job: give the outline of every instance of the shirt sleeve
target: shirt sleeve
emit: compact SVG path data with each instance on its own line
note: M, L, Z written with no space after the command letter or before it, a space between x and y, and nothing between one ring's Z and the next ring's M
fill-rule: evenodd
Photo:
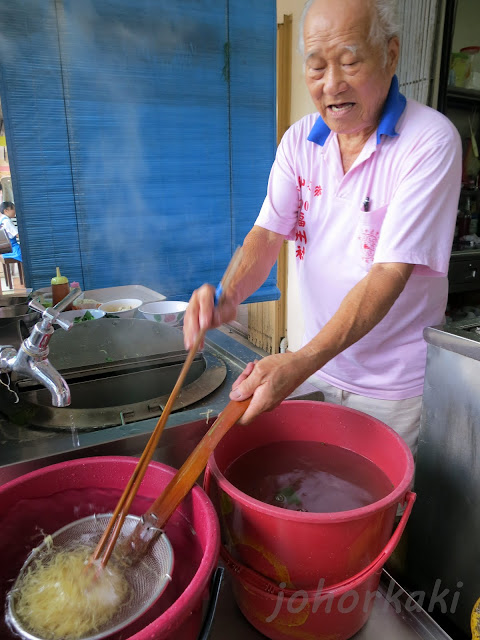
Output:
M461 186L462 152L460 138L456 131L451 131L442 141L437 140L434 144L428 144L425 140L404 162L404 174L389 205L382 227L374 259L374 263L397 262L415 264L414 274L443 276L447 273L451 252Z
M284 135L278 148L268 181L267 194L255 224L269 230L285 236L287 240L295 239L295 231L298 217L299 193L297 189L297 182L294 159L295 155L294 129L292 126Z

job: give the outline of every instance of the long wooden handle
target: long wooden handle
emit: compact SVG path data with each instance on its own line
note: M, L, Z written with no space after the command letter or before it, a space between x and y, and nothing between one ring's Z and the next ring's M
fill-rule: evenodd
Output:
M239 419L243 415L250 403L251 398L239 402L231 400L200 442L177 472L160 496L153 503L144 516L152 513L156 518L156 524L157 528L163 528L166 523L179 504L189 492L204 469L213 450L228 431Z
M137 493L158 443L175 401L198 349L205 335L205 331L200 331L194 343L187 356L175 385L168 399L163 411L131 477L99 542L92 556L91 561L97 560L104 551L101 561L102 566L106 565L110 557L132 503Z
M89 562L98 560L102 553L101 565L105 567L112 553L126 517L139 488L160 438L174 403L196 354L205 337L206 330L200 330L188 354L175 385L153 432L126 487L102 536ZM222 286L220 297L217 304L221 304L224 290L229 285L242 258L242 249L238 248L232 257L221 282Z

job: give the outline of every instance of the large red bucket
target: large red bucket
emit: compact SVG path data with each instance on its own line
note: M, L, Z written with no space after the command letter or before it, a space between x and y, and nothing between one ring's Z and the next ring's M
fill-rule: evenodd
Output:
M138 461L128 457L99 457L74 460L47 467L18 478L0 487L0 547L3 551L0 572L0 590L3 596L10 587L30 549L39 544L45 534L52 533L61 527L84 516L113 510ZM197 638L202 622L203 604L208 594L211 577L218 560L220 537L217 517L210 501L202 489L196 485L177 509L167 524L166 533L173 547L175 559L172 581L160 598L137 622L118 634L111 636L112 640L161 640L172 639L193 640ZM166 486L177 470L163 464L151 462L130 513L140 516ZM4 625L3 616L0 622L0 638L4 639L15 638Z
M374 599L367 596L377 589L382 567L398 541L413 505L414 495L409 492L415 465L409 448L397 434L383 423L361 412L328 403L301 401L286 401L270 413L263 414L248 426L237 426L224 437L209 460L205 478L205 487L219 515L224 543L223 556L232 570L236 599L243 613L257 629L271 639L304 638L347 640L367 621ZM394 487L388 496L366 507L337 513L307 513L286 510L263 503L248 496L232 485L223 475L228 467L245 452L278 441L316 441L343 447L367 458L386 474ZM408 504L395 535L390 540L398 504Z

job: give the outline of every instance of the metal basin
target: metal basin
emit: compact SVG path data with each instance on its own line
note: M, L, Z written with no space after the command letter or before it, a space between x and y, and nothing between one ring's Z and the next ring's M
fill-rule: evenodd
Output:
M0 305L0 345L9 345L18 348L23 340L28 336L35 323L40 319L41 314L29 308L25 303L21 304L11 304L3 306ZM13 299L20 299L16 297Z
M0 306L0 319L5 318L22 317L27 315L30 313L34 314L39 315L37 312L33 312L27 304L23 303L19 304L12 304L4 306Z
M183 335L180 330L141 319L103 319L77 324L68 332L56 330L50 341L50 361L63 375L70 387L72 400L70 407L58 408L51 406L51 394L42 386L30 379L16 380L16 390L20 399L18 404L9 403L3 410L14 421L47 428L90 430L120 425L160 415L176 382L186 356L183 344ZM220 386L226 377L226 367L223 361L209 353L199 353L194 359L180 393L173 407L173 411L179 411L203 399Z
M27 295L22 296L4 295L0 295L0 307L6 307L14 305L26 304L31 297Z

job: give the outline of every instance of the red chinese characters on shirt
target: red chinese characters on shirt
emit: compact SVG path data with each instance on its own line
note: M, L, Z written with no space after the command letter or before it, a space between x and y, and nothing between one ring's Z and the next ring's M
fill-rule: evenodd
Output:
M364 227L362 228L358 237L356 238L360 241L361 253L361 260L364 264L368 266L372 264L374 257L379 238L379 231L375 231L375 230Z
M309 198L313 193L313 197L320 197L324 191L320 185L312 186L312 180L307 181L303 176L298 176L297 183L297 190L299 193L297 228L295 240L296 244L296 256L299 260L303 260L305 256L307 241L306 225L307 219L307 215L310 205L309 199L302 200L302 187L307 191L306 197Z
M298 245L296 249L296 257L300 259L301 260L303 260L305 255L305 247Z
M306 232L304 231L298 231L297 229L295 240L299 242L307 244L307 239Z
M307 191L312 192L315 197L321 196L323 192L322 186L318 185L312 187L312 180L306 181L306 179L298 175L297 184L297 191L301 191L302 187L306 187Z
M308 201L304 202L300 201L300 209L298 217L297 228L295 237L296 247L296 257L301 260L303 260L305 256L305 246L307 243L307 234L304 228L302 231L302 227L305 227L305 212L308 211Z

